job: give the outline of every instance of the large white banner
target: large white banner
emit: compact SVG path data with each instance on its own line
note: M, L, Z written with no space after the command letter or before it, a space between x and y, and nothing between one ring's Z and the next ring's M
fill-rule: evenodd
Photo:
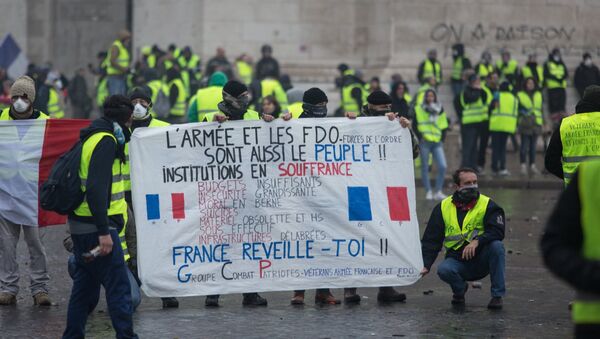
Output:
M153 297L198 295L320 288L395 286L412 284L418 280L422 264L415 200L415 192L410 133L396 122L383 118L277 120L273 122L253 121L176 125L160 128L139 128L133 133L130 148L132 191L137 228L139 270L144 292Z

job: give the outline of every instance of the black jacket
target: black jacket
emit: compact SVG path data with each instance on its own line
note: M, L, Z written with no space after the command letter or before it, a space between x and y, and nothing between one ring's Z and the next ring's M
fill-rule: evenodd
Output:
M430 269L437 257L440 250L442 249L445 236L445 224L442 216L441 207L441 202L434 207L421 241L424 267ZM478 237L479 245L476 251L476 255L480 252L483 247L494 241L504 239L505 229L505 219L504 210L498 205L490 199L484 217L484 233ZM462 261L461 254L466 245L457 250L446 250L446 257L451 257ZM461 228L465 217L467 213L466 211L457 210L457 217Z
M461 121L462 117L462 113L464 108L461 102L461 96L465 97L464 98L464 102L467 104L475 102L480 98L484 104L487 100L487 94L485 90L471 87L470 86L466 86L461 94L457 95L454 99L453 103L457 116L458 120Z
M267 77L271 77L279 79L280 75L280 71L278 62L275 58L271 57L262 57L256 65L256 77L259 81Z
M541 240L541 248L544 261L548 268L558 276L580 290L600 294L600 262L585 259L581 253L583 241L583 234L581 222L581 206L578 187L578 176L576 172L571 182L561 195L548 222Z
M574 79L574 84L579 94L582 99L585 88L591 85L600 85L600 70L595 64L589 67L581 63L577 68L575 72Z
M90 161L86 186L86 199L92 215L91 217L78 216L73 213L69 215L69 218L75 220L96 225L100 235L107 235L109 226L120 231L124 225L124 218L120 215L108 217L108 208L110 204L112 180L112 168L115 158L120 158L123 163L125 160L124 145L118 145L112 137L105 136L97 144L92 154ZM89 127L81 130L79 139L83 142L92 135L99 132L107 132L112 134L114 129L113 125L113 121L107 118L100 118L91 122ZM129 140L129 130L126 128L123 129L127 143Z

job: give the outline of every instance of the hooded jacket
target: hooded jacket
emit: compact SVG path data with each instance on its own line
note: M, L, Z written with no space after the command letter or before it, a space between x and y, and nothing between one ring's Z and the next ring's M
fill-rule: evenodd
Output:
M112 179L112 168L115 158L120 158L122 163L125 163L124 145L117 144L112 138L105 136L97 144L91 156L86 184L86 197L92 216L78 216L73 213L69 215L69 219L88 224L94 224L97 228L98 235L107 235L109 227L116 228L119 232L124 225L124 218L120 215L108 216L108 209L110 202ZM81 130L80 135L80 139L82 143L95 133L101 132L114 133L113 121L105 117L93 120L89 127ZM129 129L122 127L126 142L129 141L130 134ZM74 234L80 233L71 224L71 232Z

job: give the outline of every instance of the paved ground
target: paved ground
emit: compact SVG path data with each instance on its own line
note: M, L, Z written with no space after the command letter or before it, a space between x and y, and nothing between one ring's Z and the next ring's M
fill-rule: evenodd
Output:
M363 296L362 304L354 307L340 306L316 307L310 303L300 308L289 305L290 292L264 293L269 301L269 307L249 309L241 307L241 295L230 295L222 297L223 306L217 309L205 309L201 297L181 299L180 309L166 311L161 309L159 299L145 298L134 317L136 332L143 338L266 337L323 338L358 337L460 338L464 337L483 338L562 338L569 337L571 329L567 305L573 295L568 287L551 276L541 263L538 242L546 219L559 194L559 190L540 190L490 189L482 187L482 191L495 199L507 212L508 228L505 243L507 250L507 294L504 311L490 312L485 307L489 299L489 280L483 280L483 289L470 289L467 295L467 307L462 311L453 310L449 302L451 295L450 289L438 279L437 274L431 274L412 286L401 289L409 295L406 303L389 306L378 305L376 301L376 289L363 289L359 291ZM64 226L45 229L43 235L49 258L49 264L52 277L51 294L58 305L47 309L34 307L27 288L28 278L21 279L22 290L17 306L0 308L0 338L44 337L58 338L64 328L67 305L71 282L66 272L66 254L61 244L64 232ZM106 310L105 301L101 301L99 307L89 319L88 328L89 337L102 338L114 336ZM434 204L418 199L419 220L422 230ZM27 254L22 242L20 248L20 260L22 272L27 272ZM342 296L342 290L334 290L335 296ZM423 295L426 290L434 290L432 295ZM418 196L423 197L423 192L419 189ZM313 292L307 292L309 301Z

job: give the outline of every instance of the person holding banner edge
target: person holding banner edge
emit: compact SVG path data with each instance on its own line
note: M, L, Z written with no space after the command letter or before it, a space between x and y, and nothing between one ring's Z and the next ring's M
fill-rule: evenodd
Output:
M505 294L505 250L502 242L505 232L505 219L504 210L488 197L479 193L477 175L475 170L470 168L460 168L453 173L453 178L456 190L452 196L446 198L433 209L421 241L424 266L421 272L422 276L428 274L442 247L446 248L446 255L444 261L438 266L438 276L452 287L453 295L451 304L455 306L465 306L465 294L468 288L468 281L480 280L489 274L491 281L491 293L492 297L487 307L496 310L501 309L503 305L502 299Z

